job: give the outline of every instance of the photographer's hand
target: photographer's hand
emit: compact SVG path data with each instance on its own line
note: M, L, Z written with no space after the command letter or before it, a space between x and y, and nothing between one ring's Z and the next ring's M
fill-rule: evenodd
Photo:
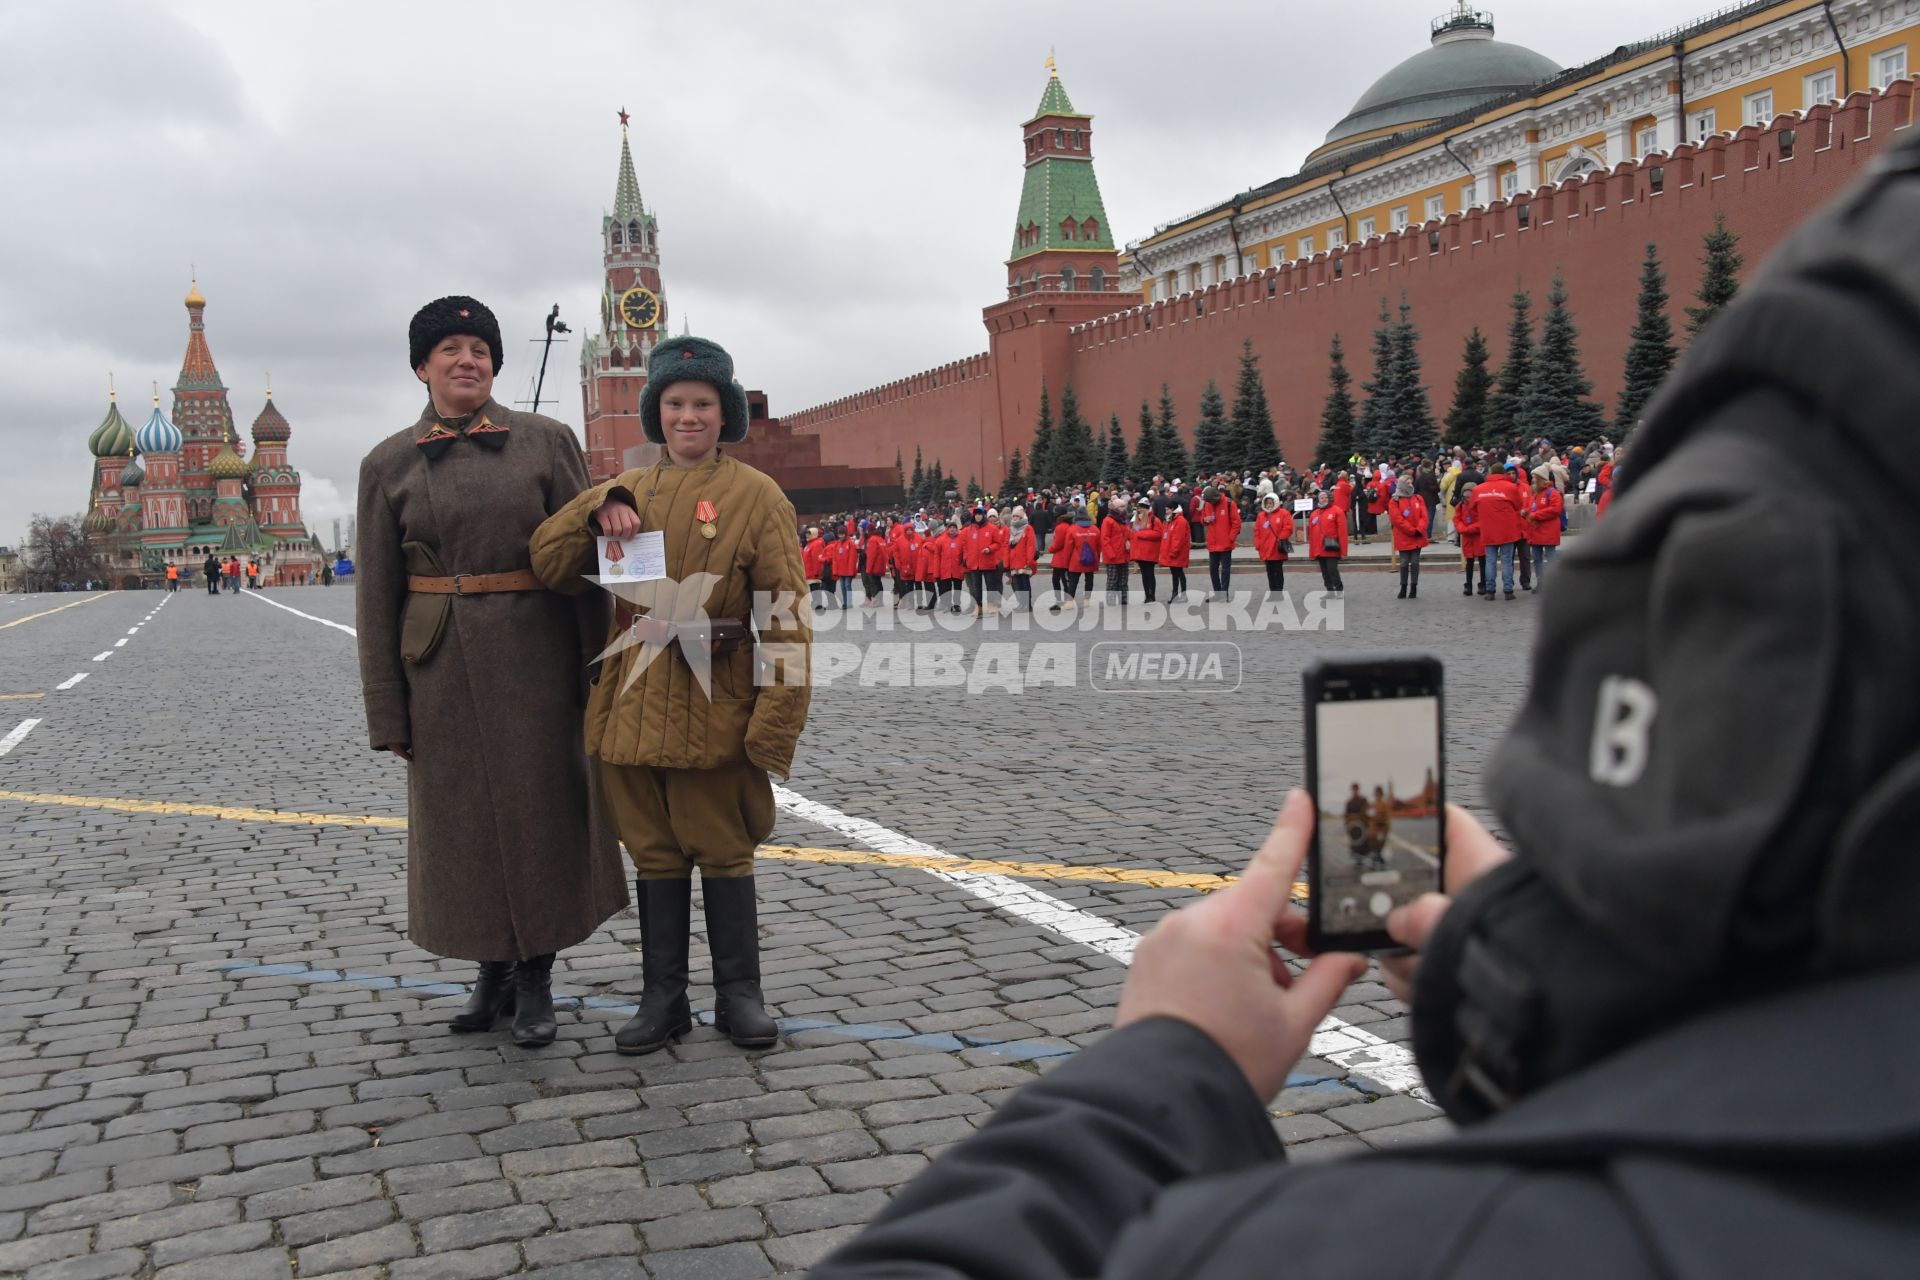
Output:
M1164 918L1139 945L1118 1005L1116 1028L1159 1016L1187 1021L1209 1035L1232 1057L1262 1100L1274 1097L1305 1050L1317 1026L1367 966L1363 956L1336 953L1318 956L1296 977L1271 947L1276 942L1297 955L1306 955L1306 917L1292 906L1292 891L1313 826L1312 805L1303 791L1291 791L1269 837L1236 883Z
M1387 932L1396 942L1411 949L1411 954L1381 957L1380 962L1386 984L1402 1002L1411 1004L1414 978L1426 942L1450 906L1452 896L1481 875L1512 856L1475 817L1451 803L1446 808L1447 859L1445 893L1429 893L1391 913L1387 921Z

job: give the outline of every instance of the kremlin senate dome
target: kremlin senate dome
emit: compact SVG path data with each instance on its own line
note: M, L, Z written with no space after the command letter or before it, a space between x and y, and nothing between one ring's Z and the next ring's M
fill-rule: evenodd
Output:
M141 454L177 453L181 450L183 442L182 432L162 413L156 394L152 415L135 434L135 442Z
M135 447L134 432L118 410L117 400L110 397L110 407L106 416L88 439L88 447L93 456L99 458L125 456Z
M246 479L249 473L247 463L227 444L209 462L208 471L214 480L233 479Z
M1328 133L1324 144L1309 159L1323 160L1392 133L1462 112L1507 94L1526 89L1561 73L1563 67L1525 47L1494 40L1493 14L1472 9L1463 1L1455 11L1432 21L1432 46L1401 62L1378 79Z

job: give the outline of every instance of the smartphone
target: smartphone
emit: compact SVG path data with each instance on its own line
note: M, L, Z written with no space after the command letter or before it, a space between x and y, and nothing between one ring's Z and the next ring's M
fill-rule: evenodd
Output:
M1314 802L1315 824L1308 852L1308 931L1311 948L1318 951L1388 951L1398 948L1384 930L1390 911L1442 886L1445 856L1442 665L1436 657L1416 655L1385 655L1310 663L1303 676L1308 791Z

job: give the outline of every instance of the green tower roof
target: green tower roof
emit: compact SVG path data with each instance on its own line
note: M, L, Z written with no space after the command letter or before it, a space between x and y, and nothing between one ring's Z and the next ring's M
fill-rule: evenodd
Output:
M621 223L648 219L638 184L636 173L624 124L615 200L611 219Z
M1026 167L1010 262L1050 250L1114 251L1116 247L1090 155L1065 155L1048 153ZM1051 75L1037 117L1066 115L1088 120L1092 117L1074 111L1056 72ZM1028 243L1022 244L1021 230L1036 227L1038 234ZM1065 236L1062 224L1071 218L1075 226L1073 237Z
M1052 69L1040 103L1031 120L1047 116L1060 116L1090 118L1075 110L1056 71Z

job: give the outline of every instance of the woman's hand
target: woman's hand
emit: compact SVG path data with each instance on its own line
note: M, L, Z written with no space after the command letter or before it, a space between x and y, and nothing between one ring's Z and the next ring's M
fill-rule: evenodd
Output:
M1512 856L1474 817L1456 805L1446 805L1447 855L1445 893L1429 893L1393 911L1387 919L1387 932L1394 941L1411 949L1411 954L1379 957L1385 983L1400 1001L1411 1005L1413 984L1424 946L1451 904L1452 897L1474 880Z
M640 519L634 508L618 498L609 498L594 514L592 519L603 535L627 539L640 532Z

